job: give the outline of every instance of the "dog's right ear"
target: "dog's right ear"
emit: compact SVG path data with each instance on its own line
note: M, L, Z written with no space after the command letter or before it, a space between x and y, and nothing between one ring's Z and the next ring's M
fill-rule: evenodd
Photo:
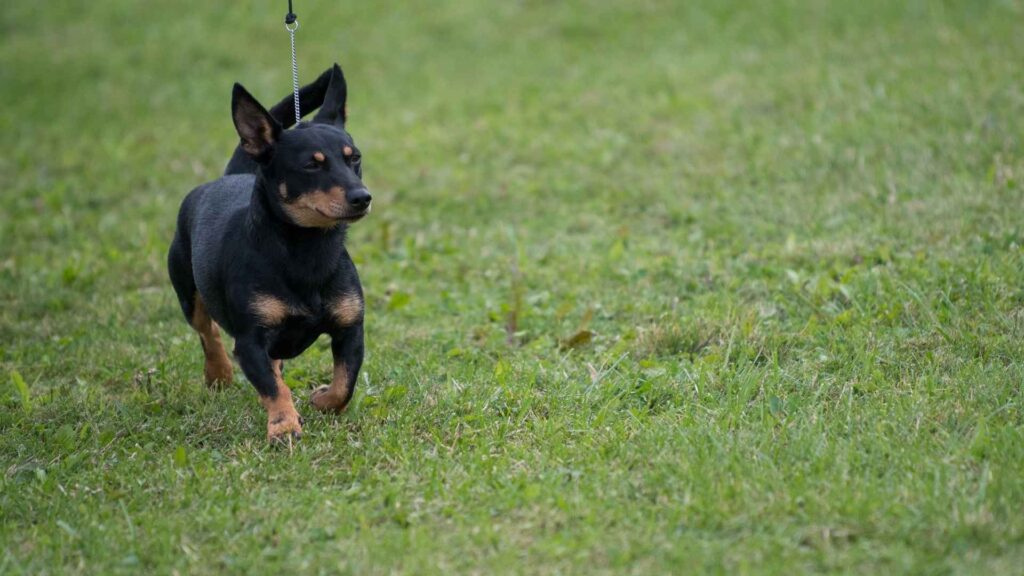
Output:
M272 146L278 139L282 129L280 125L254 97L243 87L235 82L232 97L232 115L236 130L241 140L241 147L251 156L259 160L263 159Z

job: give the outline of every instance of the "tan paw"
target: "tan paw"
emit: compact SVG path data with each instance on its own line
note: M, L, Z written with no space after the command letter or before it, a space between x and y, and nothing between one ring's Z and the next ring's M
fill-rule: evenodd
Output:
M302 432L302 417L293 409L290 411L279 411L268 414L267 435L268 441L272 442L277 441L284 441L289 442L293 439L297 439L301 438Z
M310 401L316 409L327 412L340 412L347 406L347 400L343 398L328 386L324 385L312 391L310 397Z
M233 380L233 370L230 361L226 362L206 362L204 368L205 383L212 388L223 388L229 386Z

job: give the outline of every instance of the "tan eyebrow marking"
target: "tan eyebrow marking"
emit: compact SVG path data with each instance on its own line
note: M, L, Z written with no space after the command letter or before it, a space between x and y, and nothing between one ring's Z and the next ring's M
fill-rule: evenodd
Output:
M325 156L322 152L318 151L313 154L313 158L318 162L324 162L325 160Z
M345 146L343 149L343 154L346 156L350 156L353 154L353 150L350 146Z

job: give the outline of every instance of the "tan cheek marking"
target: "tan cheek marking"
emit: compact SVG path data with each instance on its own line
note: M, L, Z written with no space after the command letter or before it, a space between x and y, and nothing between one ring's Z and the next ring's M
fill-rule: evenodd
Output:
M336 322L341 326L350 326L356 324L362 319L364 310L364 302L358 294L353 293L343 295L333 302L331 306L331 313Z
M302 194L292 203L283 205L284 210L295 224L304 227L316 227L320 228L333 226L337 223L326 215L331 213L326 209L330 202L324 202L321 197L323 193L319 191Z
M269 295L259 294L253 300L251 304L251 308L259 320L262 325L270 327L281 324L287 317L289 312L289 308L284 302L277 298Z
M321 152L318 151L313 154L313 158L318 162L324 162L325 160L325 155Z
M353 154L353 150L350 146L346 146L343 149L343 153L345 157L350 156Z
M326 191L318 190L304 196L311 204L332 215L338 211L333 207L345 204L345 196L344 189L339 186L335 186Z
M318 190L303 194L292 203L281 204L284 210L295 224L304 227L310 227L327 228L335 226L340 222L334 218L342 216L345 203L344 188L336 186L326 191Z
M326 228L334 226L337 222L322 215L312 208L304 205L283 204L282 207L290 220L298 226L306 228Z
M287 186L285 182L281 182L279 185L278 190L279 194L282 199L286 199L288 195L288 191Z

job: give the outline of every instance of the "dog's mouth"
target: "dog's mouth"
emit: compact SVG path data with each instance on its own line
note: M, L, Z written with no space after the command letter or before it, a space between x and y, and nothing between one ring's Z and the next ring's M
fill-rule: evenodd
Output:
M331 211L324 210L319 207L314 208L318 213L326 218L340 222L347 223L353 223L365 217L371 211L369 206L361 211L344 210L340 215Z

